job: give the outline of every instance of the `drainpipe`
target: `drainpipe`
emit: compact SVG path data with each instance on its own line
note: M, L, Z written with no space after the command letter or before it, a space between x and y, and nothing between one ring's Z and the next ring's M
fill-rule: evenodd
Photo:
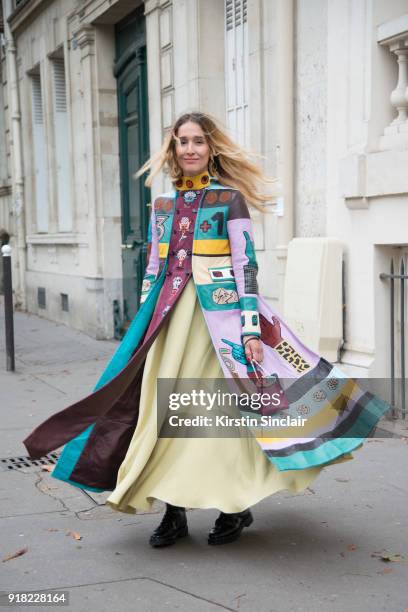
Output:
M12 182L13 208L16 236L16 277L15 302L21 310L26 310L26 285L25 281L26 263L26 251L24 209L24 190L23 163L21 141L21 116L19 98L17 74L17 51L12 33L9 26L8 19L13 10L12 0L4 0L3 4L4 26L4 31L6 42L6 57L8 92L8 101L10 112L10 120L11 124L13 177Z
M283 197L284 215L277 217L277 257L282 260L280 268L284 275L286 263L288 245L294 236L294 157L295 153L294 138L294 126L295 122L294 111L294 0L277 0L277 21L276 25L277 43L277 93L278 101L277 134L278 149L277 154L277 174L281 182L281 193Z

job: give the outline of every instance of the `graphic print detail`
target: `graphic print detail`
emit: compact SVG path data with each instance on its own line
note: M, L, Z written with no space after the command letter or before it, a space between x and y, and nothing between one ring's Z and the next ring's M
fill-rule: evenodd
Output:
M178 265L179 269L183 267L183 263L185 259L187 256L187 252L185 249L181 249L177 252L176 256L179 262Z
M301 373L307 370L311 367L291 345L285 340L274 348L283 359L289 363L297 372Z
M238 293L234 290L230 290L220 287L212 292L212 298L215 303L220 305L224 304L237 303L239 300Z
M185 203L189 203L193 202L196 198L197 197L197 193L193 191L188 191L184 193L183 198Z
M207 220L205 220L201 223L200 228L205 234L210 228L211 230L212 225L210 222L209 224Z
M257 279L258 267L255 254L254 244L250 237L248 232L244 230L243 234L245 238L246 243L245 254L248 259L248 263L243 266L244 274L244 281L245 293L258 294L258 286Z
M217 211L210 219L217 222L217 235L221 236L223 234L224 220L224 213L220 211Z
M182 217L180 221L179 222L179 229L181 232L180 240L186 238L187 238L185 232L189 230L191 222L189 218L187 217Z
M151 286L151 281L148 279L144 279L142 283L142 286L141 291L143 292L148 292Z
M253 267L249 265L243 265L244 273L244 279L245 293L256 294L258 293L258 289L257 276L258 269Z
M320 402L326 399L327 395L322 388L314 392L312 396L315 401Z
M177 276L173 279L172 284L172 294L175 294L178 290L182 282L182 278L178 276Z
M229 267L221 267L219 268L209 268L208 271L210 275L213 282L220 282L230 280L234 280L234 275L233 268Z
M272 316L272 323L265 318L261 313L260 316L261 340L267 345L275 349L282 358L292 367L298 372L301 373L307 370L311 367L303 358L287 341L282 338L280 322L276 316Z
M168 219L170 215L166 214L156 214L156 225L159 241L163 237L165 230L165 223L167 219Z

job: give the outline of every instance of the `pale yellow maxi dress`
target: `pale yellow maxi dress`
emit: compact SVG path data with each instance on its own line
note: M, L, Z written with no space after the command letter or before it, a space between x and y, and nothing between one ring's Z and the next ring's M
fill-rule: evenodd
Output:
M150 510L155 499L179 506L194 508L216 508L227 513L239 512L255 504L264 498L284 489L297 493L309 486L322 470L323 466L281 472L268 460L253 437L231 438L158 438L156 418L156 378L224 378L223 373L213 346L197 297L193 279L190 279L167 322L163 326L147 355L142 383L139 420L127 452L118 472L116 487L105 502L115 510L128 513ZM339 460L343 461L354 457L350 454Z

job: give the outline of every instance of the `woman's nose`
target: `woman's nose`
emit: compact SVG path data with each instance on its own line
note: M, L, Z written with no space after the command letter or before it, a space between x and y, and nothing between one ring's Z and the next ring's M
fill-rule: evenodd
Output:
M187 144L187 151L190 153L194 151L194 145L193 141L189 141Z

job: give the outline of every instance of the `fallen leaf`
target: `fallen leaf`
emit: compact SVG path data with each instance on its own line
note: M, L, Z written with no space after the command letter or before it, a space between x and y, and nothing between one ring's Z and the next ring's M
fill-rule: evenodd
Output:
M23 547L25 548L20 549L14 553L5 557L2 561L5 562L23 555L28 551L28 547Z
M382 570L377 572L377 574L380 574L385 575L393 572L394 570L391 568L386 568Z
M371 557L375 557L385 562L399 562L403 560L404 556L399 554L389 553L388 552L383 550L384 551L374 551L371 555Z
M67 534L65 535L70 535L73 539L77 540L81 540L82 538L82 536L77 532L73 531L69 531L65 533Z
M396 554L392 554L388 555L382 555L381 558L384 562L398 562L405 558L402 556L404 555Z
M53 465L43 465L41 468L42 471L45 471L52 472L55 466Z
M45 530L48 530L46 531L52 532L56 532L59 530L55 528L49 528Z
M347 549L351 551L351 550L355 550L357 549L357 545L355 544L348 544L347 547Z

